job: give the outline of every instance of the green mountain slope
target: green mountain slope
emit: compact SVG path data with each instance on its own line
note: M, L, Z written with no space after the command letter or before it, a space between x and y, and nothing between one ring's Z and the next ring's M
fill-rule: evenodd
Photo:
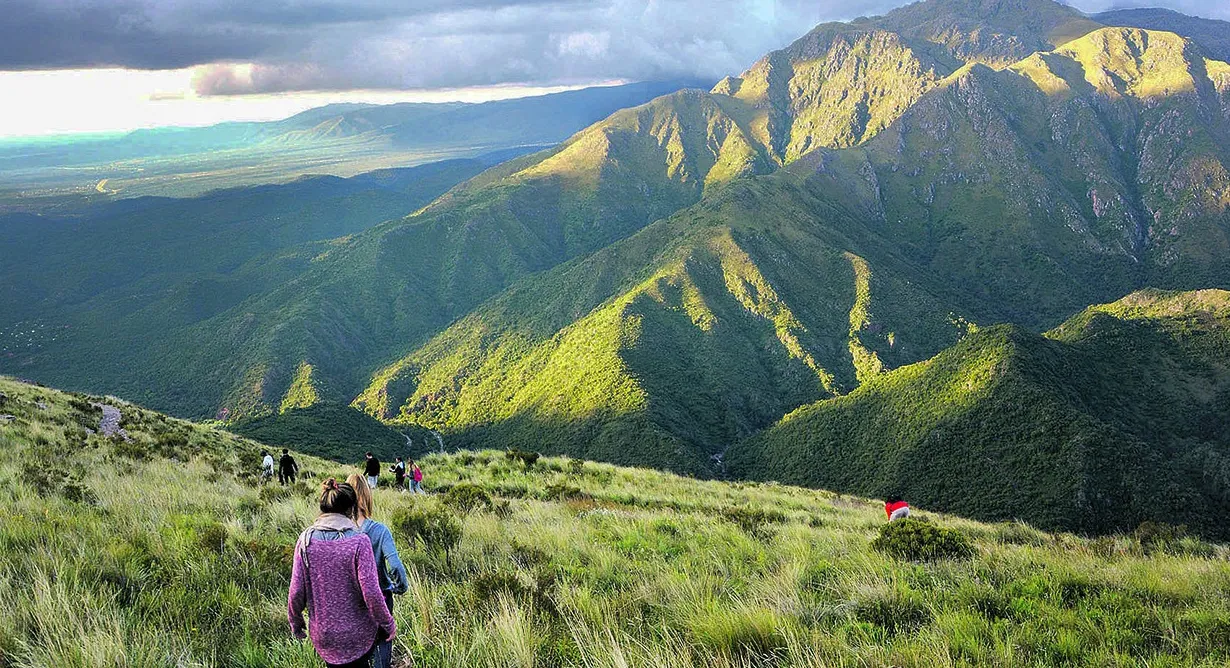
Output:
M1188 43L1172 35L1106 28L999 72L977 64L943 80L879 135L854 148L814 151L771 176L740 180L707 195L702 202L594 255L525 281L467 316L427 345L378 372L355 405L380 417L426 424L447 431L453 443L524 447L711 473L710 458L807 400L847 393L885 370L928 358L965 334L969 321L1044 326L1085 307L1151 284L1180 288L1230 284L1230 268L1218 252L1229 229L1220 200L1222 158L1217 140L1227 129L1217 96L1219 63L1189 58Z
M364 387L367 372L426 343L432 336L519 279L595 251L697 201L716 187L735 179L769 172L821 148L853 145L875 136L965 61L927 56L934 44L874 28L845 24L822 26L783 51L771 54L741 77L724 80L710 93L684 91L617 114L577 135L556 149L492 170L412 216L359 237L297 281L188 332L168 350L156 352L157 365L188 369L188 377L223 391L206 407L199 404L177 406L197 413L223 405L238 414L259 413L279 404L299 366L309 364L322 398L350 399ZM186 357L180 351L199 339L209 341Z
M169 368L151 366L149 355L169 334L211 317L302 274L350 236L427 203L457 183L490 167L489 160L473 159L376 172L350 178L312 177L286 184L224 190L192 199L143 198L98 204L76 215L0 216L0 369L76 388L123 391L159 404L178 394L191 395L192 390ZM164 378L160 385L142 383L143 371Z
M1097 21L1090 19L1072 7L1048 0L931 0L907 5L868 22L881 28L897 32L909 39L932 45L931 51L939 57L946 57L964 63L979 63L998 68L1008 65L1039 51L1047 51L1102 27Z
M708 458L803 402L856 388L861 375L921 359L956 341L966 322L918 284L922 279L858 221L827 205L790 173L736 182L698 205L586 258L523 282L466 317L417 352L382 370L355 404L378 416L408 420L449 431L451 444L507 445L700 472L711 471Z
M202 404L179 405L180 410L211 411L224 404L235 414L259 413L281 403L296 369L307 363L321 398L350 398L361 389L368 372L393 352L422 341L519 278L594 251L678 209L698 201L707 187L768 166L727 109L737 102L719 102L700 91L684 91L617 114L550 151L509 162L457 188L419 212L344 241L301 277L179 335L155 355L157 365L184 370L191 381L222 391ZM192 348L193 341L206 341L207 346Z
M1187 42L1171 34L1109 27L1089 34L1053 52L1034 55L1001 72L977 65L961 71L912 107L897 123L861 147L814 156L815 181L894 238L905 255L945 282L963 288L975 313L1035 327L1052 323L1090 303L1107 301L1143 285L1189 288L1226 284L1227 210L1227 65L1201 57Z
M1125 530L1147 520L1184 523L1205 534L1226 537L1224 514L1230 507L1230 443L1225 436L1230 412L1230 292L1204 291L1192 293L1138 292L1118 302L1090 308L1042 337L1008 325L984 329L929 361L896 370L870 382L849 395L805 407L728 453L729 470L736 475L874 494L899 493L918 504L985 519L1022 519L1041 526L1088 532Z
M572 668L615 665L735 668L771 661L782 668L839 665L987 665L1126 664L1216 666L1230 660L1227 547L1162 532L1094 539L1046 534L1021 524L990 525L915 509L918 516L969 544L964 558L918 563L892 557L872 547L884 522L883 505L867 499L779 485L698 481L657 471L546 457L529 467L487 450L422 458L429 497L399 493L382 484L375 494L375 519L391 527L411 585L395 606L394 662L425 666L544 665ZM0 435L0 465L5 511L0 538L0 659L9 665L150 668L174 665L258 665L270 668L314 668L321 664L310 644L290 637L285 611L295 537L316 517L316 489L324 477L341 477L356 469L297 453L303 475L296 486L260 485L253 475L261 445L213 428L166 417L116 399L70 395L0 377ZM118 409L132 442L88 433L100 417L90 398ZM473 510L461 510L456 498L477 500Z

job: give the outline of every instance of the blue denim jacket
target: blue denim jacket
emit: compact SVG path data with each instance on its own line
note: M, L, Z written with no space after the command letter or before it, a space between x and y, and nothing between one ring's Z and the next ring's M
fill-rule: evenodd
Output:
M390 591L396 594L404 594L408 589L408 578L406 570L398 555L391 532L386 526L371 519L366 519L360 529L363 534L367 535L371 542L377 568L381 590Z

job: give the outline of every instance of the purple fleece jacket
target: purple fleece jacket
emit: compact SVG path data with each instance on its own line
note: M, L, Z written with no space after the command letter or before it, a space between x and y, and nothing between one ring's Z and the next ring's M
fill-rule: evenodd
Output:
M342 664L358 660L375 645L378 630L383 630L389 639L395 634L395 623L385 604L379 582L370 539L361 533L335 540L312 540L306 548L310 573L305 572L302 555L297 548L294 558L288 604L291 629L296 638L305 638L303 615L305 608L309 616L308 633L319 656L327 663Z

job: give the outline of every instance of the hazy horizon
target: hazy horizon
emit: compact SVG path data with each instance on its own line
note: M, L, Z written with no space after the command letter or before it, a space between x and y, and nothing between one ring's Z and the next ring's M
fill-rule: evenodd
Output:
M854 5L834 0L561 0L476 0L400 3L389 0L281 0L272 6L177 0L64 0L53 5L35 0L18 0L0 19L0 97L23 102L10 108L0 136L6 138L125 132L141 128L206 126L224 122L278 120L325 104L459 101L484 101L548 93L610 83L688 78L715 79L740 72L765 53L787 45L818 23L881 14L907 3L900 0L869 0ZM1068 3L1084 12L1155 5L1207 18L1230 19L1230 5L1209 0L1168 0L1158 3L1082 0Z

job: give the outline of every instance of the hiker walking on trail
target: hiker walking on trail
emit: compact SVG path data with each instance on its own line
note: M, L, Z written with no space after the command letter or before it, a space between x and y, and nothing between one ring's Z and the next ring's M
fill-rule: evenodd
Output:
M358 509L355 490L350 485L331 478L323 483L319 503L321 514L300 536L295 546L290 589L288 595L288 616L292 632L298 640L309 636L317 653L329 668L365 668L369 666L378 644L392 640L396 633L396 626L383 595L371 541L355 523ZM304 611L308 616L306 627L303 618Z
M418 494L425 494L422 486L423 474L420 468L416 462L411 461L411 478L412 492Z
M278 473L279 477L279 481L283 486L289 483L293 483L296 481L299 468L294 458L289 454L288 449L283 448L279 464L279 468Z
M261 482L264 483L268 482L272 479L274 472L274 461L271 455L268 451L262 451L262 459Z
M395 478L395 489L402 491L406 491L406 465L402 458L403 457L396 457L396 462L390 469Z
M373 489L377 488L379 479L381 463L371 452L366 452L365 457L366 461L364 467L364 474L367 478L368 485Z
M887 498L885 505L885 511L890 522L896 520L910 517L910 507L900 496L892 495Z
M359 531L370 539L375 560L379 582L390 616L393 612L393 596L404 594L408 589L408 578L406 570L398 555L392 534L387 527L371 518L374 508L373 496L363 477L352 473L346 481L355 489L358 510L356 520ZM390 668L392 645L391 639L378 644L373 657L372 668Z

